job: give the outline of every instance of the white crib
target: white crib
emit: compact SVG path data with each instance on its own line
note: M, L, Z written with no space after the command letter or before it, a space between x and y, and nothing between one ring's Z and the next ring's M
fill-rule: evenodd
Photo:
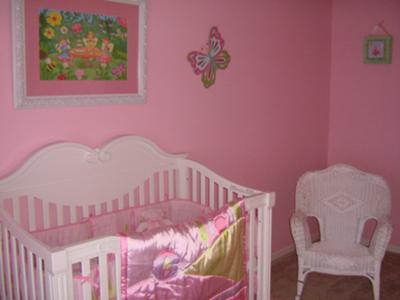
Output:
M58 143L44 147L33 155L16 171L0 180L0 237L1 241L0 254L0 299L47 299L68 300L74 298L72 266L77 263L81 264L82 275L90 272L90 261L95 257L99 262L101 300L109 299L107 267L107 255L111 254L115 255L116 265L115 274L120 274L119 257L120 245L116 236L108 236L92 239L62 247L51 247L35 238L30 232L80 222L90 216L116 211L129 207L141 206L166 201L170 199L187 199L216 210L232 199L245 198L245 207L249 213L248 262L249 282L248 291L249 299L270 300L271 225L272 209L275 201L273 193L265 193L236 184L216 174L201 164L185 158L185 155L174 155L164 152L152 142L141 137L126 136L115 139L100 148L93 149L77 143ZM83 284L83 299L92 299L90 284ZM117 299L121 299L120 293L121 283L116 281Z

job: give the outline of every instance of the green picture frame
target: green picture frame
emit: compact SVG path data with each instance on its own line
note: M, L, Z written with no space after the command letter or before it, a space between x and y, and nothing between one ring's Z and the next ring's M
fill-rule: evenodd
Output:
M364 42L364 64L391 64L392 40L391 36L387 35L370 35L365 37Z

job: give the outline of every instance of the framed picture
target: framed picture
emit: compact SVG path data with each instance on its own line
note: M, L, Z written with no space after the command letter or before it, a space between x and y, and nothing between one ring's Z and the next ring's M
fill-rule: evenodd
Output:
M391 36L387 35L370 35L365 37L364 44L364 64L391 64Z
M13 56L13 99L15 108L25 108L59 106L77 106L101 104L138 103L144 102L146 93L146 59L145 55L146 17L146 0L62 0L58 1L42 0L12 0Z

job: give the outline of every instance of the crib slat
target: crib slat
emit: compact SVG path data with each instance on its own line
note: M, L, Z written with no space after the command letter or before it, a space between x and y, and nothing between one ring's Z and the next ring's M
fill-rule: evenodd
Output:
M73 264L68 264L67 271L67 278L71 280L67 280L67 294L72 295L70 294L74 295L78 292L76 291L74 291L74 284L75 278L73 276Z
M61 205L56 205L57 217L57 225L59 226L64 225L65 220L64 219L63 210L63 206Z
M38 299L45 299L44 285L43 274L43 267L42 269L43 260L42 258L36 255L36 265L37 273L38 291Z
M194 169L190 169L192 170L192 176L191 180L192 188L192 195L191 200L194 202L198 201L197 200L197 173Z
M21 281L22 295L22 299L28 299L28 290L26 269L25 256L25 247L20 241L19 254L20 261L21 275L22 279Z
M29 226L29 230L32 231L36 230L36 219L35 210L34 199L29 199L28 197L28 210Z
M224 190L223 186L219 185L218 186L218 208L222 208L224 204Z
M215 197L215 193L214 186L215 184L213 180L211 179L210 178L209 185L209 204L212 210L215 210L216 208Z
M32 252L28 250L27 254L28 256L28 280L28 285L30 293L31 298L34 300L36 300L36 294L37 296L36 290L36 286L35 282L36 282L35 278L34 265L34 259L33 254Z
M262 270L263 262L261 258L260 253L262 253L262 241L263 237L262 234L263 234L261 226L261 220L263 220L265 216L264 215L262 210L258 208L257 231L257 252L258 256L257 263L257 270ZM258 273L257 271L258 276L257 277L257 295L260 295L261 298L263 294L263 289L264 283L262 279L263 272Z
M91 285L88 283L90 282L85 282L82 286L82 290L83 300L90 300L91 298ZM90 261L87 259L86 259L81 263L82 265L82 276L89 276L91 270L90 269Z
M164 172L159 172L158 181L159 200L160 201L164 201L165 199L165 194L164 196L165 190L165 185L164 187L165 182L164 181L165 177L164 176Z
M53 284L55 283L51 281L51 275L49 274L45 274L44 279L45 291L46 299L51 299L52 296L51 291L51 290L60 288L61 287L56 285L58 284ZM61 294L61 291L58 292Z
M248 265L249 263L249 298L253 300L255 281L254 283L255 269L255 259L254 255L255 245L255 210L251 209L249 216L250 220L249 221L249 260Z
M109 299L108 280L107 258L107 254L103 254L99 257L99 261L100 281L100 289L101 300L107 300Z
M45 201L42 201L43 217L43 223L44 229L46 229L50 227L50 222L49 207L49 203Z
M12 293L11 274L10 258L10 254L9 250L10 248L9 241L10 241L9 237L9 233L6 227L5 229L5 226L3 231L4 233L4 242L5 240L4 246L5 258L6 276L7 282L6 286L7 290L7 294L10 298L12 297Z
M77 222L77 207L75 206L71 206L70 209L70 219L72 224Z
M98 203L96 204L95 205L95 215L97 215L101 214L101 209L102 203Z
M121 256L119 255L114 255L115 259L115 272L113 275L114 278L117 278L116 283L116 292L117 300L121 300L122 299L121 292L121 280L118 278L120 278L121 270Z
M105 211L103 212L107 213L112 211L112 203L110 200L109 202L105 202L104 205Z
M200 180L200 200L202 205L206 205L206 178L203 173L202 175L201 173Z
M233 200L233 191L229 189L228 188L227 195L227 201L230 202Z
M143 206L145 203L145 193L144 186L143 184L139 186L139 200L140 206Z
M168 170L168 197L169 199L173 199L174 197L174 171L172 170Z
M84 205L82 206L82 210L83 216L81 216L85 219L89 217L89 207L88 205Z
M150 175L149 182L149 201L150 203L154 203L155 201L155 184L154 173L151 177Z
M17 241L15 237L11 235L11 254L12 252L11 259L12 273L14 276L13 287L14 285L14 296L16 299L20 299L19 279L18 275L19 275L20 270L19 269L17 257Z
M17 223L20 224L20 200L17 196L16 198L12 199L13 213L14 218Z
M271 286L271 272L270 274L271 266L271 236L269 231L272 226L272 210L266 207L262 207L263 215L263 220L264 220L262 228L262 250L264 254L263 257L262 270L267 270L269 271L263 272L262 281L266 283L263 287L263 293L262 295L263 299L268 299Z
M3 232L3 227L1 223L0 224L0 242L1 240L0 247L0 291L1 299L6 299L6 295L5 291L6 287L5 278L4 266L3 257L4 259L3 253L3 249L5 249L5 240Z
M122 197L120 197L116 199L117 201L117 210L122 210L124 207L124 198Z
M128 197L129 195L129 207L134 207L135 202L133 201L135 200L134 195L134 193L135 195L134 190L132 190L130 191Z

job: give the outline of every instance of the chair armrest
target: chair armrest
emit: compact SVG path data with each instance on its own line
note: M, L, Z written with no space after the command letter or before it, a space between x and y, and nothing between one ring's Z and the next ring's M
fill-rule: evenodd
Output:
M306 250L310 247L311 243L311 237L308 224L306 219L307 217L304 213L300 211L296 211L292 216L290 220L291 230L294 239L297 252L297 253L300 257L304 252Z
M390 240L393 229L392 225L389 221L385 219L386 220L378 220L377 226L374 232L369 248L370 253L373 255L376 260L381 261L385 255L386 249Z

